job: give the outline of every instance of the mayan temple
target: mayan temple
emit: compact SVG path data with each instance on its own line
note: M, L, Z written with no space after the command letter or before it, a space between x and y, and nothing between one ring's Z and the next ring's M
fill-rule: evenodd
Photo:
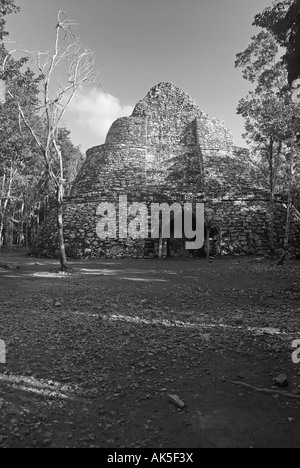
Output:
M64 212L66 249L68 257L79 258L155 258L158 254L158 240L149 238L136 240L128 238L100 239L96 230L99 219L97 209L100 203L108 202L118 205L120 195L127 196L129 203L169 203L204 202L206 228L210 233L212 251L217 254L261 255L268 250L268 193L260 183L259 174L251 160L247 150L236 147L231 133L221 120L209 118L188 95L173 84L161 83L150 90L146 97L136 105L131 116L119 119L111 126L104 144L88 150L86 161L73 186L70 196L66 199ZM57 252L56 225L54 218L50 214L34 244L33 250L35 254L55 256ZM171 239L163 239L163 255L173 257L203 256L205 248L200 251L186 251L184 239L174 239L171 228ZM276 222L277 248L282 248L285 211L283 204L278 202ZM294 224L292 231L294 245L300 245L299 228Z

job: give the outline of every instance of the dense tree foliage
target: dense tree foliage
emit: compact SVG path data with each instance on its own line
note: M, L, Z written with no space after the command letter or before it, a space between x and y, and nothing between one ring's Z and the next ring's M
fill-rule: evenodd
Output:
M19 9L18 5L17 7L14 0L1 0L0 5L0 38L1 42L4 38L4 37L8 35L8 33L5 29L6 23L6 16L12 13L16 13L20 10Z
M270 251L274 252L274 223L275 198L278 193L284 196L287 203L287 216L284 257L287 251L292 208L297 203L300 183L299 176L299 148L298 139L300 124L300 118L299 105L293 102L291 89L288 84L291 80L290 58L293 53L293 46L297 29L298 2L290 0L280 1L276 0L273 4L255 17L254 24L261 28L260 32L251 38L251 42L247 49L237 55L236 64L242 71L243 77L252 84L252 90L239 103L237 111L245 120L245 136L255 155L262 174L262 183L268 188L270 195L269 226L270 236ZM287 30L289 30L289 36L287 40Z
M45 141L47 132L45 117L37 110L41 107L39 86L41 81L41 76L37 76L32 70L27 67L28 57L22 57L17 60L9 53L5 45L5 40L8 35L6 28L6 18L8 14L17 13L19 9L12 0L1 0L0 11L0 38L2 42L0 49L0 78L6 87L5 100L0 106L0 248L3 241L8 246L12 244L28 245L36 233L41 219L46 215L49 198L53 197L54 188L46 171L40 151L27 128L23 125L20 116L18 105L22 108L29 123L33 125L40 140ZM65 128L58 128L58 142L63 155L65 170L65 183L67 194L84 158L79 147L75 148L70 139L70 132Z
M260 14L256 15L254 25L258 26L272 33L278 44L286 50L282 60L286 63L288 72L288 80L290 87L296 79L300 77L300 0L292 0L278 1L273 2L271 7L267 8Z

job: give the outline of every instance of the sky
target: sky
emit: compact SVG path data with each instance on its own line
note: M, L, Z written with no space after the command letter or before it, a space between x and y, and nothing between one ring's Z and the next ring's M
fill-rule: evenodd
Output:
M241 77L241 71L234 68L235 56L247 47L253 35L260 31L252 26L254 16L272 3L271 0L53 0L15 0L21 9L20 13L7 17L7 28L10 33L10 38L29 50L47 50L52 47L58 10L64 10L69 18L77 22L80 26L77 32L86 45L95 52L97 67L100 72L101 89L92 87L78 94L64 122L71 132L71 139L75 145L81 145L83 150L103 143L110 126L117 118L131 114L135 104L146 95L150 88L163 81L172 82L188 93L204 112L210 116L222 119L231 130L238 145L247 146L242 137L244 130L244 120L235 113L238 103L249 91L249 84Z

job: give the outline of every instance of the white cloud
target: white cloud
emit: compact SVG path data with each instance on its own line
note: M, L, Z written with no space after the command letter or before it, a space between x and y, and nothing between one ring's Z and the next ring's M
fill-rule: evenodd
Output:
M128 105L123 106L118 98L108 93L99 92L95 87L87 91L78 93L72 103L65 117L65 124L71 132L71 136L72 142L76 145L81 145L83 152L94 146L100 145L104 143L108 131L113 122L120 117L132 115L133 107Z

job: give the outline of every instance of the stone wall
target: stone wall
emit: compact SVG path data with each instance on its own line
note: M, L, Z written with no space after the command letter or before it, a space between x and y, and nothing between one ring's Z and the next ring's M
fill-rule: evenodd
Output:
M186 94L174 85L167 83L161 83L150 90L146 97L137 104L131 116L117 120L108 132L105 144L91 149L87 153L87 159L73 186L71 193L65 204L65 233L67 256L72 257L107 258L128 257L139 258L154 257L158 250L158 241L151 240L113 239L102 240L97 237L96 226L98 221L97 208L103 202L118 204L119 195L127 195L129 203L138 202L146 203L148 207L154 202L180 203L205 201L206 226L213 227L219 246L224 254L264 254L268 248L267 195L259 183L259 175L247 151L236 147L231 133L221 121L209 118ZM51 212L46 223L42 227L33 247L34 253L53 256L57 254L55 213ZM277 232L277 248L281 249L285 211L282 204L278 204L276 220ZM291 249L293 253L299 253L300 231L296 222L292 230L293 245ZM198 251L184 251L179 249L177 254L197 256L202 254ZM164 253L171 251L165 240Z

